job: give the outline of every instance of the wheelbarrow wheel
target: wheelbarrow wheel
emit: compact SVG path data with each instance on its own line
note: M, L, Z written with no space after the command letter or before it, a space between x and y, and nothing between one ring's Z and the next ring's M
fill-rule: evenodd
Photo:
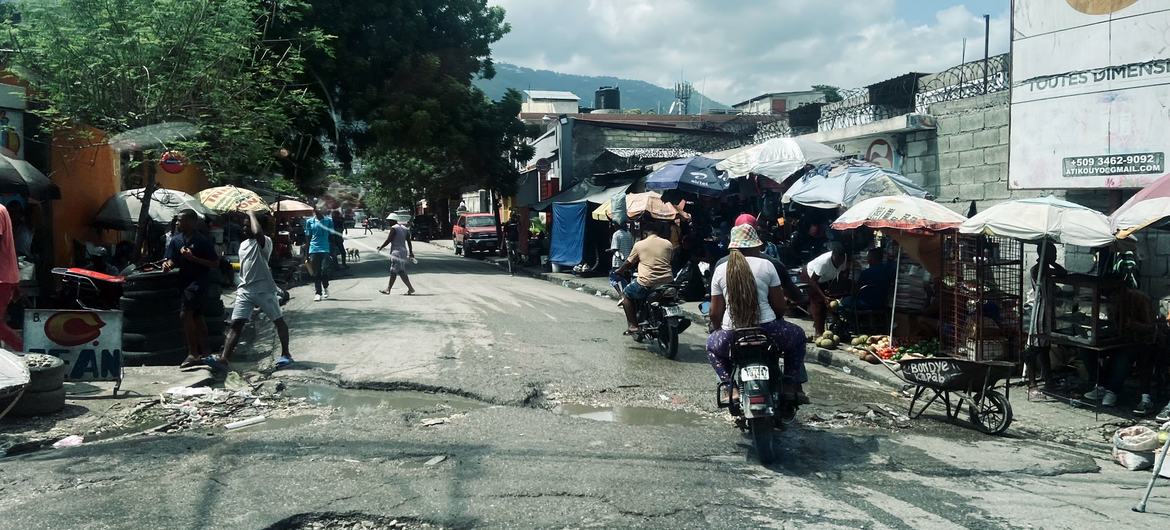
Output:
M970 420L978 429L987 434L1000 434L1008 428L1013 418L1011 406L1007 398L999 392L993 390L989 390L984 393L983 398L973 403L970 407Z

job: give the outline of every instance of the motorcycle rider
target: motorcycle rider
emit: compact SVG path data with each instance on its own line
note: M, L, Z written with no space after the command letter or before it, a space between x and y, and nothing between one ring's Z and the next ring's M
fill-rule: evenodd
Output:
M743 224L732 228L729 246L730 252L727 262L716 267L712 280L710 318L712 332L707 343L708 358L721 382L731 382L730 363L730 351L735 329L758 327L776 343L784 357L785 399L808 403L801 385L808 379L804 364L806 349L805 331L797 325L783 320L786 304L780 278L773 264L759 256L764 245L751 224Z
M639 324L637 320L637 304L645 300L655 288L669 283L673 280L671 262L673 247L669 240L659 237L659 232L665 230L655 222L649 221L642 225L643 238L634 244L626 261L615 273L622 276L627 275L632 268L637 266L637 278L624 289L622 305L626 316L628 327L625 335L636 335L639 331Z

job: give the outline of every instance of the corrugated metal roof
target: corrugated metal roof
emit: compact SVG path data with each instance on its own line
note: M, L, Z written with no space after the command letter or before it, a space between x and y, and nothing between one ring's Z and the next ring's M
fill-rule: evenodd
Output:
M680 148L611 148L604 149L610 153L625 158L643 158L672 159L683 158L696 155L698 152L690 149Z
M557 100L580 101L580 98L571 92L561 91L525 90L524 93L532 100Z

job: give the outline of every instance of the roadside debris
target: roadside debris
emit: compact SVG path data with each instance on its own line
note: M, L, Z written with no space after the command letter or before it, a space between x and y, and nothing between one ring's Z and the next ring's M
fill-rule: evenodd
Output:
M256 416L247 419L241 420L226 424L225 428L229 430L237 429L264 422L266 421L266 416Z
M423 466L429 467L434 466L446 460L448 458L444 455L440 455L432 458L425 462Z
M69 447L76 447L82 445L84 439L82 436L74 435L70 435L54 443L52 447L57 449Z

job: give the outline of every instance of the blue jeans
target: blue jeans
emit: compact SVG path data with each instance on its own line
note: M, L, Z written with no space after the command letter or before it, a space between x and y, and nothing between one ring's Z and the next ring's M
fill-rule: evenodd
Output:
M636 281L632 281L623 291L624 295L628 298L635 301L642 301L647 299L651 293L651 288L643 286Z

